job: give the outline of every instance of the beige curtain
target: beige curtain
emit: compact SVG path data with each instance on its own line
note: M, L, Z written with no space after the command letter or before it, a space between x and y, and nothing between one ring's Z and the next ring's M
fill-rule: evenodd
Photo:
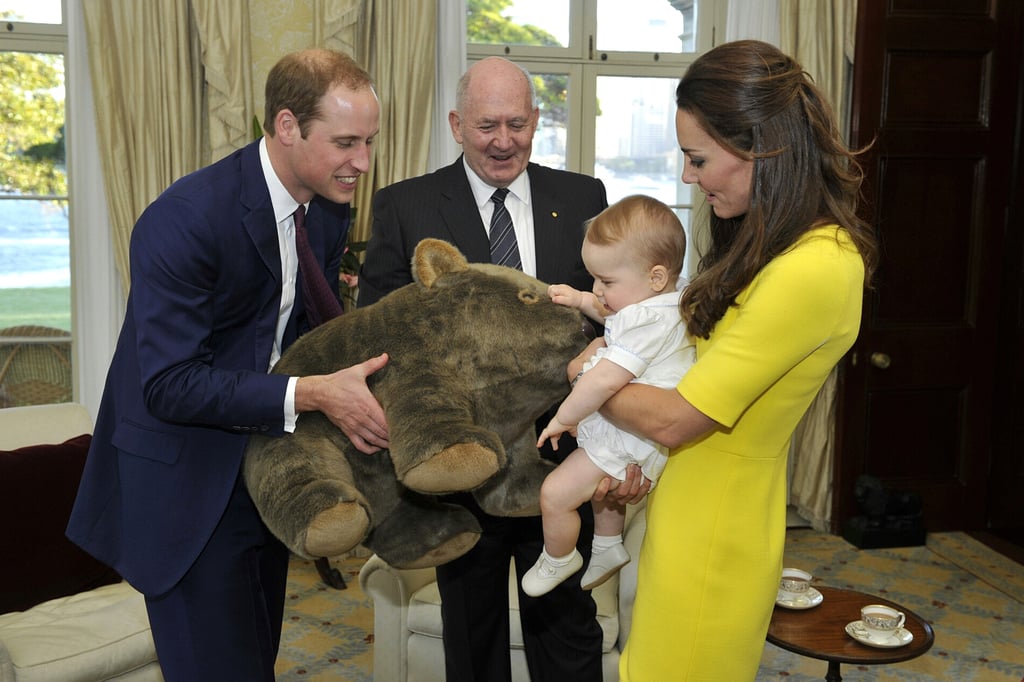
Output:
M825 93L835 110L842 130L847 130L849 103L850 72L853 63L856 26L856 0L780 0L780 49L798 60Z
M252 121L255 111L255 98L252 73L252 42L249 4L214 0L191 0L196 19L196 32L202 47L202 62L205 78L206 113L209 130L209 154L204 160L204 165L220 159L254 139Z
M87 35L97 121L97 131L117 267L126 293L129 286L128 244L134 222L148 204L173 181L201 165L205 125L200 115L202 84L198 45L188 0L141 2L134 0L81 0Z
M129 286L128 245L134 222L148 204L176 179L224 156L253 140L253 117L263 120L263 83L271 67L283 54L318 44L352 54L374 77L383 108L374 164L353 202L359 210L352 239L365 241L369 232L371 195L377 188L426 171L434 81L436 3L413 0L315 0L311 3L297 3L292 0L248 0L239 3L216 0L163 0L157 3L134 0L81 0L86 27L98 129L116 263L125 292Z
M224 2L220 0L191 0L196 16L197 30L202 47L202 62L205 72L210 144L208 163L219 159L254 140L254 121L263 124L263 85L268 71L281 55L313 45L331 48L355 56L362 0L316 0L311 6L279 0L249 0L245 2Z
M381 127L376 146L376 160L368 177L360 180L354 204L358 208L353 239L364 240L368 238L372 221L371 200L375 191L394 182L425 173L427 169L435 82L437 1L415 0L364 0L364 11L361 23L362 35L357 59L373 75L381 105Z
M848 121L850 74L852 65L856 23L856 0L780 0L780 49L797 59L827 96L836 112L842 130L847 130ZM794 433L791 455L793 468L790 501L804 518L808 519L814 528L827 532L831 531L832 482L835 448L835 412L837 388L837 369L833 370Z

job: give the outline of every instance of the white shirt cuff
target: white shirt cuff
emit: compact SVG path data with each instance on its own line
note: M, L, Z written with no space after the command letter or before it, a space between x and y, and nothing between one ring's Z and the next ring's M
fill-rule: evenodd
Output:
M297 419L297 415L295 411L295 393L297 381L297 377L290 377L287 385L284 406L284 432L289 433L294 432Z

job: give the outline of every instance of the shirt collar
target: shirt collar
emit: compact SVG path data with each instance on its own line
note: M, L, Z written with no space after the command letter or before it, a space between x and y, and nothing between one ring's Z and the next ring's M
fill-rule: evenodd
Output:
M259 144L259 152L263 174L269 191L276 222L281 223L293 214L299 205L284 186L274 170L269 157L266 144L266 137L262 137Z
M490 204L491 198L496 188L489 185L480 178L470 166L463 155L463 163L478 209L482 210L486 206ZM530 186L528 172L522 172L508 187L509 193L521 201L524 205L529 206L531 198Z

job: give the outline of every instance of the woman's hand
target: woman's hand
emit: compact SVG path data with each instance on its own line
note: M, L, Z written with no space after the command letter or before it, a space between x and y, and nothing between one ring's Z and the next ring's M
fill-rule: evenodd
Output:
M637 504L650 492L652 481L644 476L639 466L635 464L629 464L626 470L626 479L620 482L606 476L599 484L592 498L595 501L606 501L622 505L627 504Z

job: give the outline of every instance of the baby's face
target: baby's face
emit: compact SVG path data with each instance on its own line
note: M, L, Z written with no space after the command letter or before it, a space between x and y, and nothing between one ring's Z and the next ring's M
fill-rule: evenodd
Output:
M582 249L582 257L588 271L594 279L593 292L605 307L614 313L629 305L637 303L659 293L652 285L651 270L632 255L632 250L623 244L596 245L585 239Z

